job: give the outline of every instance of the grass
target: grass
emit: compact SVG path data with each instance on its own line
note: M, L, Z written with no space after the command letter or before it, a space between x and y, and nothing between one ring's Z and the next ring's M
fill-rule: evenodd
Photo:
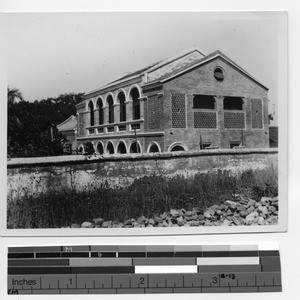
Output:
M234 199L233 195L238 193L257 200L264 196L278 196L278 185L277 170L270 168L266 170L249 170L234 176L228 171L222 171L207 173L201 173L189 178L179 176L170 178L154 175L135 180L130 186L113 188L104 183L100 188L89 191L78 192L74 190L37 196L29 196L9 201L7 211L7 228L58 228L68 226L72 223L80 223L99 217L109 220L115 220L121 222L129 218L137 218L143 215L149 218L167 211L171 208L184 208L189 211L194 207L199 207L204 210L211 205L219 204L229 199Z

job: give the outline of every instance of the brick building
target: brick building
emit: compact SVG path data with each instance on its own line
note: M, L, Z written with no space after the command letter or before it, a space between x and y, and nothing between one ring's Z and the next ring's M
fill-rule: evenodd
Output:
M207 148L230 148L241 146L248 148L269 148L268 117L268 102L267 95L268 89L220 51L214 52L206 56L197 49L192 49L129 74L98 89L85 94L85 100L77 105L77 148L83 150L85 142L89 141L93 143L95 152L102 154L147 152L186 151L195 151Z

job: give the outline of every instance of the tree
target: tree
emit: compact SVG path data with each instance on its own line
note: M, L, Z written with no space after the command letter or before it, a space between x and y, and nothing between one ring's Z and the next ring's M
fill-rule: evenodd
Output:
M76 113L76 109L75 105L83 100L82 94L66 94L60 95L56 98L49 98L38 101L30 102L24 100L21 93L18 89L13 89L14 93L10 92L8 95L9 106L8 104L8 147L7 152L10 157L29 157L63 155L63 144L65 141L64 137L58 132L56 126L65 120L71 115ZM14 101L18 98L23 101Z
M10 89L8 85L7 90L7 96L8 104L14 104L16 99L18 99L22 101L24 100L23 96L19 89L15 88Z

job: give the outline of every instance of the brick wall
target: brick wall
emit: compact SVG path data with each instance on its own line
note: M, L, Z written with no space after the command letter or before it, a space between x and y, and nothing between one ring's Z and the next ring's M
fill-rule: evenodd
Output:
M165 137L164 150L166 151L171 144L175 142L182 142L191 150L199 149L200 140L200 136L208 142L212 142L213 146L217 146L221 148L230 148L230 141L240 140L243 139L244 145L249 148L262 147L262 148L269 147L268 118L268 107L267 90L222 59L218 58L206 64L188 72L164 84L164 119ZM172 94L185 94L186 104L187 128L175 128L172 123ZM214 110L205 110L193 109L193 94L210 95L214 96L216 101ZM242 97L244 102L243 107L243 111L224 111L223 106L223 97ZM213 74L216 67L221 67L224 71L224 79L221 83L215 79ZM260 99L262 104L261 116L262 118L262 127L259 123L260 114L256 112L259 108L256 100L252 103L252 99ZM217 130L214 124L213 113L216 113ZM255 114L255 118L253 120L252 106L255 110ZM252 118L256 127L254 131L252 127ZM245 129L241 134L241 128ZM206 111L211 113L204 114Z

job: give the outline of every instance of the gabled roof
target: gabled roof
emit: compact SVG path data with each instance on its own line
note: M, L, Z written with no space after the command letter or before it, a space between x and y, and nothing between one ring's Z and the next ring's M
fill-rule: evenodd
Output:
M157 71L158 69L162 69L167 66L172 65L176 70L176 64L177 66L180 62L182 66L190 63L188 60L185 64L184 62L192 55L194 55L194 57L204 57L204 54L198 49L194 47L194 48L189 49L179 53L173 56L152 64L131 73L127 74L124 76L105 85L98 89L91 91L90 92L85 95L87 95L112 87L112 88L116 85L128 81L132 79L139 78L139 76L141 81L143 75L148 73Z
M58 131L61 132L74 130L76 127L76 117L73 115L70 116L70 117L58 125L57 126Z
M146 75L147 78L144 82L144 86L146 86L157 83L162 83L191 70L199 66L217 58L221 58L238 70L265 89L268 90L268 88L266 87L232 60L220 51L218 50L210 54L205 56L199 49L195 48L191 48L171 57L152 64L148 66L128 74L97 89L90 92L85 95L88 98L89 95L100 92L103 90L111 88L112 89L119 84L125 83L133 79L142 81L143 76Z

